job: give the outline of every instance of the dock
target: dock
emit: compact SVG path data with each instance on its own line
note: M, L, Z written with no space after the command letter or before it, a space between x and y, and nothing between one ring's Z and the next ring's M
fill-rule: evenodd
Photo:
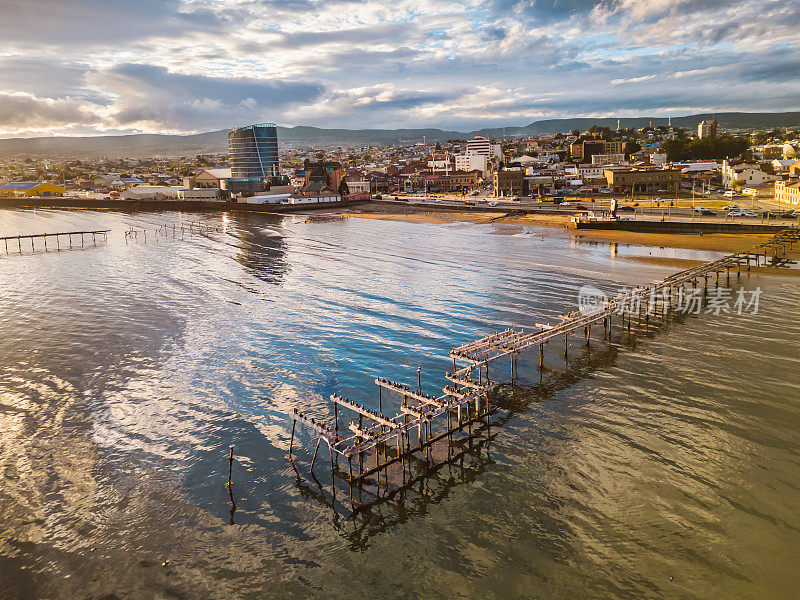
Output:
M332 505L337 503L337 477L348 484L350 505L354 513L357 509L353 494L355 486L360 496L364 491L380 498L382 488L388 496L411 479L410 468L412 460L432 467L449 459L466 438L470 445L479 428L487 440L491 438L491 417L498 408L492 404L492 388L498 383L490 380L490 365L504 358L509 358L511 382L517 377L517 358L521 353L538 347L539 365L543 369L545 344L563 338L565 359L569 350L569 336L580 332L588 346L591 326L602 326L605 340L610 340L615 316L619 328L630 333L632 321L649 324L650 319L663 321L677 306L689 286L696 287L702 281L704 291L725 276L729 283L732 272L738 277L763 264L783 265L786 260L786 252L800 242L800 228L783 230L746 252L739 252L674 274L640 288L625 291L609 299L566 313L555 324L538 324L530 330L512 329L491 333L481 338L451 349L447 356L454 368L444 376L450 383L437 394L424 393L419 368L415 387L377 376L374 381L377 388L377 410L335 394L330 395L334 418L333 423L323 423L296 409L290 416L293 422L289 453L290 462L297 469L292 452L297 422L306 426L317 439L310 470L312 476L321 442L325 442L329 449ZM393 396L400 408L392 415L384 413L385 393ZM354 414L354 419L340 425L340 409ZM346 471L340 467L340 461L346 462Z
M107 235L111 230L94 230L92 231L80 231L49 233L30 234L22 235L0 237L0 242L4 243L6 255L10 252L9 247L9 242L11 242L11 251L16 243L18 253L23 253L23 239L25 242L25 249L30 242L30 250L35 251L35 240L41 240L43 243L43 249L48 250L47 240L51 238L51 243L50 248L61 249L61 241L66 238L65 244L70 248L74 247L73 242L75 238L75 246L77 246L77 240L80 239L80 247L84 247L86 238L91 235L92 244L96 246L98 236L102 236L102 242L107 241Z

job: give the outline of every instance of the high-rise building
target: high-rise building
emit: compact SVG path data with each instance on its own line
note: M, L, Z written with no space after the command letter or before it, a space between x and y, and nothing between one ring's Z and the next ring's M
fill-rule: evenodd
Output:
M708 120L710 121L703 120L698 125L698 137L702 139L703 138L712 138L717 136L718 130L718 122L715 120Z
M228 189L233 193L262 191L271 180L279 176L277 126L272 123L262 123L236 128L229 132L228 137L231 173L231 178L228 182Z
M492 156L492 155L500 157L502 153L501 146L500 144L492 144L490 140L484 137L477 136L472 139L465 142L465 154L475 154L488 156Z

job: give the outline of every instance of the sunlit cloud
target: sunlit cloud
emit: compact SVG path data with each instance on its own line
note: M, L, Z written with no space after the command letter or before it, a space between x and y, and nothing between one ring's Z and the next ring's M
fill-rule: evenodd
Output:
M800 103L799 4L772 0L536 0L398 0L393 2L362 0L7 0L0 28L5 43L0 54L0 135L124 132L201 132L265 119L284 125L393 128L427 126L467 130L485 126L524 125L541 118L571 116L737 110L797 110Z

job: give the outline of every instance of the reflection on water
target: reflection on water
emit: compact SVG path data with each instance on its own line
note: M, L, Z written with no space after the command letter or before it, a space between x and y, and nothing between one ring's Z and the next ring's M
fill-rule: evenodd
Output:
M565 365L559 343L548 348L542 374L535 353L520 357L518 383L500 389L502 424L454 460L415 468L411 486L385 498L363 498L363 510L345 519L332 510L326 475L299 479L287 459L291 426L285 417L296 405L318 418L331 419L328 397L334 391L376 408L374 376L410 382L421 365L426 390L441 389L450 347L506 327L530 327L574 308L579 287L587 282L607 292L664 277L673 269L615 260L607 246L570 242L569 234L525 228L497 236L494 226L416 224L363 220L311 223L299 218L19 210L0 212L0 235L74 229L112 229L107 245L90 251L0 256L0 575L8 597L290 597L629 598L793 597L800 582L794 560L800 543L798 433L800 429L796 308L800 292L793 278L743 277L742 285L764 289L759 315L686 316L642 337L581 349L577 339ZM165 235L126 245L122 231L202 220L223 230L178 239ZM226 488L229 444L236 444L232 487ZM314 447L306 432L295 441L309 456ZM684 251L682 259L718 255ZM506 364L491 378L507 380Z
M239 251L236 256L236 261L240 263L246 271L264 282L278 285L289 268L286 258L287 247L282 233L281 218L240 213L229 218L228 226L236 229L240 232L236 237L236 241Z

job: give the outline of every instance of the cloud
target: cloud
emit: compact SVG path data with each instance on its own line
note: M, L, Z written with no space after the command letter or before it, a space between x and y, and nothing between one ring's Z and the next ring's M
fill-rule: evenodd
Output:
M39 47L82 45L89 48L101 45L114 45L161 36L179 36L191 32L211 33L226 25L224 13L216 12L199 3L176 0L3 0L3 18L0 22L0 32L5 40L14 39L19 45Z
M151 126L173 129L199 130L204 127L217 128L229 127L237 122L246 122L254 120L270 120L287 106L312 102L324 92L324 86L318 83L280 80L259 80L247 78L210 77L202 75L174 73L156 65L128 63L99 71L90 77L91 82L114 97L110 119L117 127Z
M95 125L102 121L102 115L98 112L100 107L87 102L67 97L58 99L38 97L32 94L15 92L13 93L0 93L0 128L9 131L46 131L55 126L62 128L69 128L79 125Z
M779 0L294 0L6 0L0 28L5 45L0 49L1 135L31 127L54 133L93 129L98 132L114 130L196 132L263 120L289 125L399 127L426 126L471 129L487 125L522 125L538 118L558 116L736 110L800 109L799 3Z

